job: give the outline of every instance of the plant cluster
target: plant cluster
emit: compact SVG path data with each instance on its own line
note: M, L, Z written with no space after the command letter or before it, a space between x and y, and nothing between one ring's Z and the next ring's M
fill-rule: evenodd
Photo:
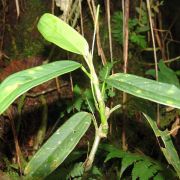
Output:
M69 155L90 126L92 121L95 128L95 135L93 144L87 157L84 163L75 164L67 178L80 177L92 168L96 153L102 138L107 138L109 127L108 120L111 114L122 106L118 105L111 108L106 105L106 98L110 87L112 87L140 98L176 108L180 108L180 90L177 86L177 82L175 76L161 62L159 65L161 77L164 71L171 73L171 79L167 82L160 82L130 74L118 73L110 75L112 64L107 64L98 76L95 69L93 61L93 50L90 50L87 42L85 38L63 21L51 14L47 13L40 18L38 25L38 29L45 39L68 51L82 55L87 65L87 69L79 63L71 60L61 60L22 71L9 76L0 85L0 113L2 114L12 103L15 99L26 92L30 89L38 85L56 77L80 68L89 79L89 86L91 90L91 100L85 100L89 107L89 112L81 111L75 114L71 117L59 128L56 131L37 152L28 163L24 170L24 179L41 179L45 178L53 172ZM132 179L146 179L150 178L161 179L164 168L159 164L149 158L115 149L109 151L105 163L113 158L117 158L121 159L121 168L118 172L118 176L121 177L127 171L128 167L132 167L131 173ZM176 172L178 177L180 177L180 160L172 142L171 137L168 130L161 131L154 120L148 112L143 112L144 117L146 118L159 142L161 150L168 162L173 167ZM131 41L136 44L142 47L146 47L142 35L134 35L131 31ZM134 29L138 32L143 32L137 29L140 27L135 19L130 22L130 28ZM79 111L85 99L82 98L77 100L75 107ZM77 94L83 94L88 92L81 93L80 89L76 86L75 90ZM150 75L153 75L153 71L151 71ZM98 116L95 116L95 110ZM171 83L173 78L173 83Z

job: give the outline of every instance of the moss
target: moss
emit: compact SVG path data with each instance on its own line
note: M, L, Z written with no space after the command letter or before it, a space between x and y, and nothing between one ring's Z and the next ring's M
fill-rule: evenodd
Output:
M15 58L22 59L26 57L41 55L45 50L43 45L46 45L46 41L43 38L38 32L37 27L36 28L38 21L39 17L44 13L48 11L48 5L46 1L40 0L28 0L30 1L26 1L25 10L20 15L20 20L17 24L12 30L13 31L15 44L13 45L12 43L12 47L10 51L10 56L13 60ZM14 50L13 46L16 46L16 51Z

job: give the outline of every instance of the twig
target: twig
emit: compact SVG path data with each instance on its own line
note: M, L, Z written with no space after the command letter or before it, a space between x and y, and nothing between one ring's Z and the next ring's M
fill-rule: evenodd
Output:
M52 0L51 11L52 15L53 13L54 15L55 3L54 1L56 0Z
M169 135L173 134L175 130L176 132L179 128L180 130L180 125L177 126L171 130L168 134Z
M16 8L17 14L17 18L18 18L20 14L19 1L17 0L15 0Z
M155 39L154 34L153 27L152 18L150 17L152 17L151 13L150 4L149 0L146 0L147 4L148 13L150 26L152 39L154 52L154 58L155 64L156 78L157 82L158 80L158 65L156 51Z
M80 18L81 32L82 36L84 36L84 32L83 21L82 11L81 0L79 0L79 6L80 14Z
M165 63L170 63L175 61L180 60L180 56L177 56L177 57L163 61ZM142 63L150 66L152 65L152 66L156 63Z
M39 96L44 95L48 93L50 93L54 91L58 91L58 90L57 86L53 87L52 87L40 92L34 93L26 93L26 97L35 98ZM61 89L63 87L68 86L68 83L63 83L65 84L60 84L59 88Z
M1 38L0 45L0 51L1 53L3 49L4 37L5 31L6 17L6 1L1 0L3 8L3 12L2 15L3 13L2 21L3 25L2 26L2 36L0 38ZM1 55L0 58L1 60Z
M153 45L154 58L155 64L155 69L156 79L158 82L158 65L156 51L155 39L154 34L153 27L152 18L150 4L149 0L146 0L147 4L147 7L149 19L150 26L152 39ZM159 104L157 104L157 124L159 127L160 123L160 117L159 108Z
M111 62L113 62L113 58L112 43L112 39L111 28L111 24L110 9L110 4L109 0L105 1L107 2L107 13L108 27L109 41L110 54Z
M123 9L123 38L124 36L123 41L123 57L124 63L123 72L126 73L127 73L128 59L128 47L129 31L128 27L129 17L129 0L124 1L124 0L122 1ZM122 148L125 150L127 150L128 147L126 141L126 123L125 119L126 113L124 113L124 115L122 125ZM123 93L123 98L122 102L124 111L125 111L126 107L125 105L127 100L127 95L124 91Z
M96 40L98 51L98 55L101 56L102 64L105 65L107 61L103 50L101 44L101 42L99 32L99 23L97 23L97 27L95 28L97 28L96 33ZM92 18L95 24L96 7L94 1L95 0L87 0L88 4L92 17Z
M92 46L91 50L92 58L93 59L94 48L95 38L97 30L98 19L99 13L99 7L98 5L97 12L97 16L95 17L94 26L94 30L93 37Z
M23 159L19 144L18 139L17 133L15 127L13 115L14 112L12 111L14 111L12 105L7 111L8 116L10 121L13 134L14 140L15 145L16 153L17 162L19 167L20 173L22 176L22 163Z

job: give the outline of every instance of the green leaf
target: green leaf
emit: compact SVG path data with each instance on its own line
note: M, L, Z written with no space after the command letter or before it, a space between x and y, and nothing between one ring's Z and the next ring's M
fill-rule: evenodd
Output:
M100 172L100 168L99 170L97 166L93 166L91 170L92 175L100 177L103 177L103 175L101 171Z
M132 180L135 180L139 178L140 179L144 180L148 180L156 174L158 170L158 167L154 166L153 166L152 162L145 160L143 161L139 161L134 163L134 166L132 172Z
M164 180L164 176L160 173L159 173L152 179L155 180Z
M113 151L109 153L104 161L105 162L106 162L114 158L123 158L126 154L126 152L117 150L113 150Z
M134 32L130 35L130 38L131 42L137 45L141 48L146 48L147 46L147 41L145 35L141 35Z
M136 29L136 33L141 33L146 32L150 30L148 23L147 25L137 27Z
M176 74L173 70L166 66L162 60L160 60L160 62L158 64L159 69L158 74L158 80L161 82L172 84L173 84L178 87L180 87L179 80ZM151 69L147 71L146 74L153 76L155 78L156 75L154 74L156 74L154 69Z
M99 76L100 80L103 81L108 77L112 69L114 64L116 63L114 62L108 62L100 69Z
M173 84L178 87L180 86L179 82L179 78L178 80L176 73L170 68L166 66L162 60L160 60L160 63L159 61L158 66L162 75L166 80L162 81L163 82Z
M138 154L127 152L120 149L114 148L116 147L112 147L105 145L104 147L104 144L102 148L106 147L105 151L106 150L109 152L105 160L105 163L113 158L118 158L122 159L121 163L121 167L119 173L119 179L122 179L124 171L128 171L128 174L130 169L127 168L130 166L132 167L132 179L137 179L139 176L139 179L146 180L144 179L149 179L154 176L158 173L163 173L158 175L160 176L161 175L167 177L171 176L172 178L172 174L171 171L167 169L161 164L146 156ZM167 172L168 174L165 173Z
M180 108L180 98L179 93L180 95L180 89L173 85L159 82L145 78L129 74L118 73L111 76L106 80L107 84L108 84L120 90L138 97L162 104L177 108Z
M9 76L0 84L0 114L2 114L9 106L15 99L30 89L49 80L54 78L58 76L72 71L82 66L78 63L73 61L58 61L52 63L43 65L29 69L19 72Z
M75 147L90 125L91 121L91 116L89 113L85 112L79 112L73 116L62 125L47 141L33 157L26 167L24 172L28 180L29 179L42 179L48 175L58 167L66 158Z
M142 159L144 157L139 156L135 154L133 154L127 153L123 159L122 158L122 162L120 172L120 177L121 177L125 170L130 166L137 161Z
M38 23L38 29L45 39L68 51L86 56L88 56L87 55L89 51L89 47L87 42L84 38L83 36L82 36L75 30L66 23L59 18L51 14L47 13L45 13L40 19Z
M168 130L163 131L159 130L157 125L156 125L155 121L152 120L151 117L144 113L145 118L146 118L153 130L159 143L161 150L166 158L168 162L168 163L172 165L176 171L179 177L180 177L180 160L177 152L175 148L171 139L171 137Z
M67 180L75 178L79 178L77 177L81 178L84 172L84 169L83 162L78 162L80 163L75 163L68 174L66 178Z

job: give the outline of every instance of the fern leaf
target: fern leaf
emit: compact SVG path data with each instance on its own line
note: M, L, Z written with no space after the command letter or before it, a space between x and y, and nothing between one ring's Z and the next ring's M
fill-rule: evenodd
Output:
M112 69L115 62L109 62L104 65L106 66L102 66L104 67L100 70L99 74L100 80L104 81L109 75Z
M83 162L79 162L81 163L76 163L73 167L69 173L66 178L67 180L72 178L81 179L82 174L83 176L84 171Z
M132 168L132 179L134 180L138 179L142 180L146 180L156 177L157 180L160 179L160 180L164 178L165 177L170 178L168 177L173 177L175 176L173 172L169 169L166 168L161 164L148 157L143 155L139 155L134 153L126 152L124 151L108 145L104 145L100 147L109 152L107 156L106 157L105 162L106 162L114 158L118 158L122 159L121 164L121 168L119 172L119 176L121 179L123 175L127 168L131 166Z
M165 180L165 179L161 173L159 173L152 179L155 180Z
M146 48L147 46L147 41L145 35L141 35L136 33L132 33L130 36L130 38L131 42L137 45L141 48Z
M158 171L160 169L151 162L147 160L142 160L140 161L139 161L135 163L134 162L134 166L132 172L132 180L136 180L138 178L141 180L148 180L152 177L154 177L154 176Z
M120 177L121 177L124 171L130 166L137 161L141 159L141 157L135 155L127 154L122 160L122 162L120 172Z
M93 166L92 169L92 174L95 175L102 176L102 174L100 170L99 170L97 166Z
M106 162L110 160L110 159L117 158L123 158L126 154L126 152L115 150L114 151L109 153L106 158L104 162Z

